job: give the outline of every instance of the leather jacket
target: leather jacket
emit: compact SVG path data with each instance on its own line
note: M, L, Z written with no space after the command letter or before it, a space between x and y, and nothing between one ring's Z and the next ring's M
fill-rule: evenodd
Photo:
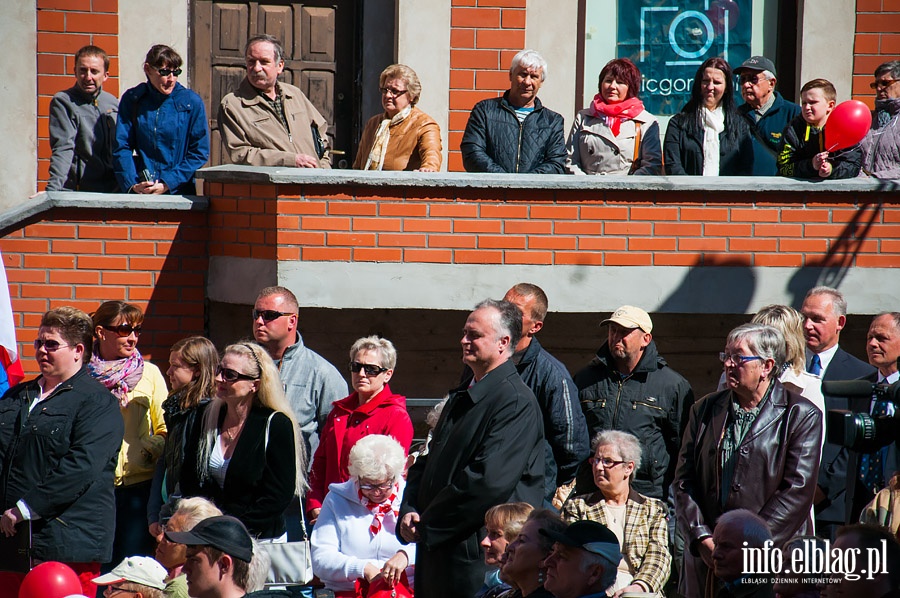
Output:
M391 126L389 139L382 170L387 171L412 171L425 167L440 170L442 160L440 127L435 120L414 106L408 116L401 122ZM386 113L371 117L365 127L361 137L358 151L353 165L353 169L363 169L375 140L375 135L382 121L387 117Z

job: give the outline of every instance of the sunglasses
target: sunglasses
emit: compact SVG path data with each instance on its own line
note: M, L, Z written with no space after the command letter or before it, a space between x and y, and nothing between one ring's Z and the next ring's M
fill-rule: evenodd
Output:
M129 324L121 324L117 326L109 326L103 325L102 328L109 331L114 332L120 337L124 338L129 336L133 333L137 337L141 336L142 326L133 326Z
M381 94L391 97L399 97L405 94L409 90L397 90L390 88L386 87L384 88L380 88Z
M282 312L274 310L263 310L253 309L252 312L252 319L255 321L261 316L266 323L270 322L275 320L281 317L285 316L296 315L288 312Z
M239 380L245 380L254 381L259 378L241 373L229 368L225 368L221 366L217 366L215 371L216 377L221 376L223 380L229 383L233 383Z
M870 83L870 89L883 89L889 87L899 80L878 80Z
M761 80L767 80L759 73L751 75L740 74L739 79L741 84L745 83L749 83L755 85Z
M363 369L366 375L372 377L379 375L384 372L388 371L389 368L385 368L377 365L360 363L360 362L351 361L349 364L350 373L356 373Z
M160 76L165 77L172 75L176 77L180 76L183 72L181 68L172 69L163 68L159 69L156 69Z
M62 348L68 347L71 345L65 345L56 340L50 339L51 340L35 339L34 344L34 348L36 351L42 348L48 353L54 352Z

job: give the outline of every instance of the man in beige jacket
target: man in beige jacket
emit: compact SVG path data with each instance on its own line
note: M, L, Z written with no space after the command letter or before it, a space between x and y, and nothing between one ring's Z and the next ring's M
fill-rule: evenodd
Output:
M231 163L258 166L292 166L308 168L330 168L326 121L300 89L277 80L284 68L284 51L278 39L269 35L257 35L248 41L245 51L247 75L236 91L224 97L219 108L218 123Z

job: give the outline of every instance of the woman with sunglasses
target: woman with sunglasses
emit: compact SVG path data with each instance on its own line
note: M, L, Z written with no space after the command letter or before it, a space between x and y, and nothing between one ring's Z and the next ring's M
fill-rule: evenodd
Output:
M310 476L310 491L306 501L310 521L315 521L331 484L346 481L349 477L349 451L359 439L370 434L384 434L394 437L408 454L413 436L413 426L406 408L405 397L392 392L388 384L393 374L397 359L396 351L391 341L375 336L359 338L350 349L350 360L351 384L354 390L350 396L335 402L323 428L313 461Z
M616 581L610 592L615 598L630 592L659 594L669 576L672 557L669 551L668 509L662 501L642 495L631 488L632 475L640 467L642 452L640 442L636 436L622 431L608 430L596 435L592 442L592 455L588 460L598 491L568 498L562 509L562 519L568 523L581 520L592 520L604 525L617 535L623 557L618 566Z
M125 426L125 433L116 468L116 532L112 563L118 563L127 556L152 553L153 541L144 524L155 465L162 453L167 433L162 406L168 394L164 377L158 367L143 358L137 347L144 317L142 310L135 305L120 301L108 301L101 304L92 315L94 327L94 344L89 367L92 375L117 397Z
M275 364L263 348L251 341L227 346L216 370L216 397L206 405L188 430L180 479L182 496L200 496L210 499L226 514L240 519L253 536L264 539L280 539L286 536L284 512L295 494L299 496L305 488L305 456L302 443L297 440L298 429Z
M389 587L402 586L397 591L397 597L412 596L415 556L415 544L401 545L395 533L398 520L398 514L404 488L405 450L394 438L379 434L373 434L359 440L349 452L348 462L349 480L333 485L323 504L319 518L311 537L311 551L313 572L337 598L352 598L359 595L354 589L358 582L365 586L379 576Z
M177 79L182 73L183 58L173 49L165 45L154 45L147 54L143 68L147 81L124 92L119 103L119 113L116 128L116 146L113 156L113 163L120 190L128 193L151 194L195 194L194 173L209 159L209 134L204 104L199 95L181 85Z

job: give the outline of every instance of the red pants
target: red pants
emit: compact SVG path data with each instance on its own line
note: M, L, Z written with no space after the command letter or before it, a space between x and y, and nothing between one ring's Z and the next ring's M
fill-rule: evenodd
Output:
M90 581L100 575L100 563L65 563L77 573L82 586L82 592L85 596L92 597L96 596L97 590L97 586ZM20 586L26 574L9 572L0 572L0 598L18 598L18 594Z

